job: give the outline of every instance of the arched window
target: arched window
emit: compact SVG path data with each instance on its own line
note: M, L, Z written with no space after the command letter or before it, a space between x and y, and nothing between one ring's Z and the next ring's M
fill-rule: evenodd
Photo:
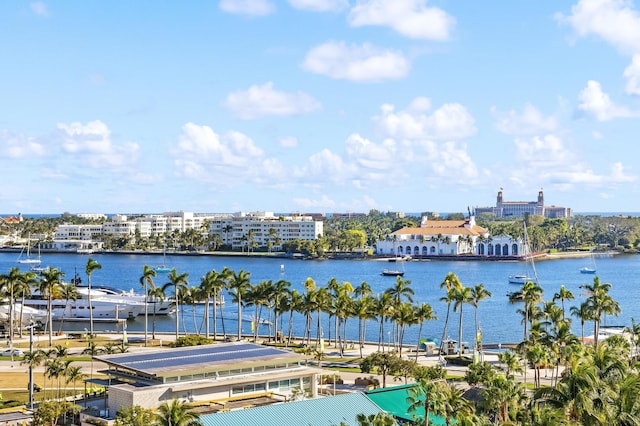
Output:
M519 253L518 246L515 242L513 245L512 243L512 253L510 253L514 256L517 256Z
M493 245L492 244L488 244L487 246L488 250L488 255L493 255L494 253L493 249Z
M428 253L428 248L425 246L423 246L422 249L422 255L427 255Z
M484 255L485 248L483 243L479 243L477 247L478 253L480 255Z
M432 255L436 253L436 249L435 246L431 246L430 248L430 252Z
M496 256L500 256L501 254L501 246L499 244L495 244L495 246L494 251Z
M418 246L415 246L414 249L413 253L416 255L418 255L420 252L420 250Z
M407 246L406 250L406 254L409 255L411 255L411 247L409 246Z
M506 256L509 254L508 251L508 245L506 244L504 244L502 252L503 255Z

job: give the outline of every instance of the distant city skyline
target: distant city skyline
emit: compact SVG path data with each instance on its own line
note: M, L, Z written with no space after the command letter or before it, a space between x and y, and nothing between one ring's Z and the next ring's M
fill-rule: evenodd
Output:
M0 2L0 49L4 61L0 71L0 212L50 215L87 212L126 213L271 211L286 212L367 212L371 210L406 212L467 212L468 208L491 205L500 187L508 200L531 200L543 187L546 205L568 206L574 212L634 212L640 197L638 158L640 149L633 136L640 133L640 4L629 0L562 0L554 2L443 2L435 0L236 0L173 2L48 1Z

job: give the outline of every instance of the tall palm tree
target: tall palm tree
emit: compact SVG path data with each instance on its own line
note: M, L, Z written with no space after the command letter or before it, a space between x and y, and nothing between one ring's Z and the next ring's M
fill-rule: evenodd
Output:
M445 288L446 296L439 300L447 302L447 311L444 324L441 342L440 341L439 355L442 356L444 349L444 345L450 313L451 303L453 302L452 295L452 289L457 288L461 288L462 284L456 274L450 271L445 277L443 281L440 285L440 289Z
M88 258L85 270L87 276L88 290L89 311L90 317L90 334L92 337L94 333L93 322L93 311L91 289L91 277L93 272L98 269L100 269L103 267L98 262L91 258Z
M82 366L69 366L65 372L66 384L73 383L73 395L74 401L76 398L76 382L80 380L84 380L87 376L82 371Z
M163 287L156 286L156 287L149 289L149 296L153 303L152 322L152 339L155 340L156 338L156 309L157 305L165 300L166 296L165 292Z
M478 315L478 309L480 301L484 300L488 298L492 297L492 293L485 288L483 284L478 284L472 288L472 299L471 303L474 308L475 328L475 332L476 344L479 351L482 351L481 329L479 324Z
M48 313L47 326L49 334L49 346L52 346L53 335L52 324L52 307L54 295L58 290L62 283L62 279L65 274L56 268L49 268L48 270L41 272L41 277L38 285L41 295L47 297L48 305Z
M228 281L228 285L235 300L238 305L238 313L237 324L238 328L237 333L237 338L239 341L242 337L242 308L243 304L242 297L251 287L250 277L250 273L243 270L238 271L234 271L231 275Z
M592 313L592 318L594 322L594 347L598 346L600 323L604 314L613 315L618 315L621 311L619 304L608 294L611 287L611 283L601 283L599 277L595 276L592 285L586 284L581 286L589 296L586 301Z
M472 289L469 287L462 287L460 288L454 288L453 290L454 312L459 311L459 329L458 352L458 356L461 357L463 348L462 332L463 328L463 307L465 303L473 303Z
M13 345L13 337L15 329L14 320L15 316L14 312L15 308L15 299L17 295L21 294L21 288L28 287L36 283L36 275L32 272L21 272L17 266L10 269L9 273L0 275L0 285L9 302L9 337L10 345ZM22 324L22 314L17 323Z
M561 300L562 312L562 317L564 320L565 316L565 300L572 300L575 298L573 293L569 290L563 285L562 284L558 292L554 294L553 299L553 301L560 300Z
M155 284L153 278L157 275L155 270L147 265L144 265L142 275L139 280L142 287L143 287L145 296L144 302L145 304L145 309L144 313L145 317L144 324L144 337L145 341L144 345L147 346L148 334L148 314L149 294L149 290L153 290L155 288Z
M587 302L583 302L578 306L571 306L570 311L571 315L579 319L581 323L581 340L584 341L584 328L586 321L592 319L592 313L589 305Z
M177 340L179 337L179 328L180 306L180 295L181 289L187 289L188 283L188 273L178 274L174 267L167 277L169 281L162 286L163 291L166 293L166 289L173 286L174 292L174 299L176 308L175 315L175 336Z
M174 398L171 402L165 402L158 408L158 426L196 426L203 425L199 414L190 407L188 403L181 402Z
M65 307L60 323L59 332L62 332L63 328L63 324L65 317L66 310L69 306L69 301L76 301L79 297L76 285L71 283L67 284L63 282L60 286L60 295L65 301ZM72 316L71 309L70 311L70 316Z
M278 329L278 317L282 312L281 307L281 300L287 297L289 293L291 285L290 281L282 280L282 279L275 282L273 287L274 309L274 341L277 341Z
M423 328L424 322L425 321L437 320L438 318L435 314L432 307L427 303L423 303L416 307L415 313L417 321L419 325L418 340L418 344L416 352L416 360L418 359L418 355L421 342L421 336Z

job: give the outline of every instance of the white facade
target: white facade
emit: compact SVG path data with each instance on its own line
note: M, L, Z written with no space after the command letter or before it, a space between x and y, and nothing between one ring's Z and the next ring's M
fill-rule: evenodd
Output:
M211 234L218 234L224 244L229 244L235 249L241 249L247 247L250 236L257 247L265 247L270 243L274 250L280 250L283 243L297 239L314 240L323 234L323 222L314 220L311 216L274 216L274 212L239 212L231 216L219 217L209 221L209 229Z

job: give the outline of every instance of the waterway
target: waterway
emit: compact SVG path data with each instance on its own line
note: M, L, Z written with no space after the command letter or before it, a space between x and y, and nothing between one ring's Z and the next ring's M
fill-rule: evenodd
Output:
M522 316L516 311L523 306L509 304L507 293L519 289L518 285L508 283L509 274L529 272L530 265L524 262L464 261L404 261L405 274L403 279L410 280L415 293L414 302L431 304L439 319L425 323L421 337L441 338L446 312L446 304L440 300L445 294L440 285L448 272L455 272L466 287L482 283L494 296L480 302L478 313L484 342L491 343L519 342L522 338ZM167 256L166 263L181 273L188 273L189 286L197 286L206 272L214 269L220 272L225 266L235 271L243 270L249 272L252 284L256 284L263 280L288 280L300 292L304 291L303 283L309 277L313 278L318 286L323 286L334 277L340 282L349 281L354 287L366 280L375 293L381 293L393 285L396 278L380 275L383 269L398 266L383 260L299 260L284 258L273 258L206 256ZM572 292L577 299L566 302L566 311L571 306L578 306L586 297L579 286L593 282L595 275L602 281L613 284L610 294L620 303L622 311L619 317L605 317L605 325L630 325L632 317L640 321L640 255L617 255L596 258L597 275L581 274L579 268L590 265L590 260L585 258L572 258L538 261L535 265L545 300L551 300L562 284ZM162 255L92 254L92 258L101 264L102 268L92 272L92 283L108 285L126 290L142 291L139 281L144 265L155 266L163 263ZM42 253L42 266L52 266L64 271L68 281L77 272L86 284L85 268L88 255ZM223 311L226 333L233 335L237 329L237 308L227 294ZM463 309L463 340L473 342L473 307L465 305ZM0 273L7 273L12 266L27 270L29 266L16 263L18 253L0 252ZM175 332L175 316L157 318L156 331ZM184 320L179 320L181 332L184 325L189 333L194 332L191 307L185 307ZM452 311L447 335L457 340L459 313ZM144 316L127 321L127 331L144 331ZM358 319L350 319L347 325L349 339L357 339ZM378 323L372 322L368 325L367 340L378 341ZM294 317L294 333L302 336L305 320L300 314ZM408 328L404 342L413 343L417 340L418 326ZM123 328L112 323L94 325L95 330L117 331ZM87 323L64 323L65 329L77 331L85 330ZM168 281L166 274L158 274L154 281L159 287ZM204 308L196 307L196 327L200 327ZM243 321L243 333L251 333L251 322ZM574 319L573 332L580 336L580 322ZM248 318L253 312L253 308L245 308L242 316ZM323 321L324 337L328 337L326 317ZM259 331L266 334L269 327L261 325ZM587 322L586 335L593 326ZM218 334L223 330L218 320ZM385 341L389 338L385 324ZM316 332L314 323L312 334Z

